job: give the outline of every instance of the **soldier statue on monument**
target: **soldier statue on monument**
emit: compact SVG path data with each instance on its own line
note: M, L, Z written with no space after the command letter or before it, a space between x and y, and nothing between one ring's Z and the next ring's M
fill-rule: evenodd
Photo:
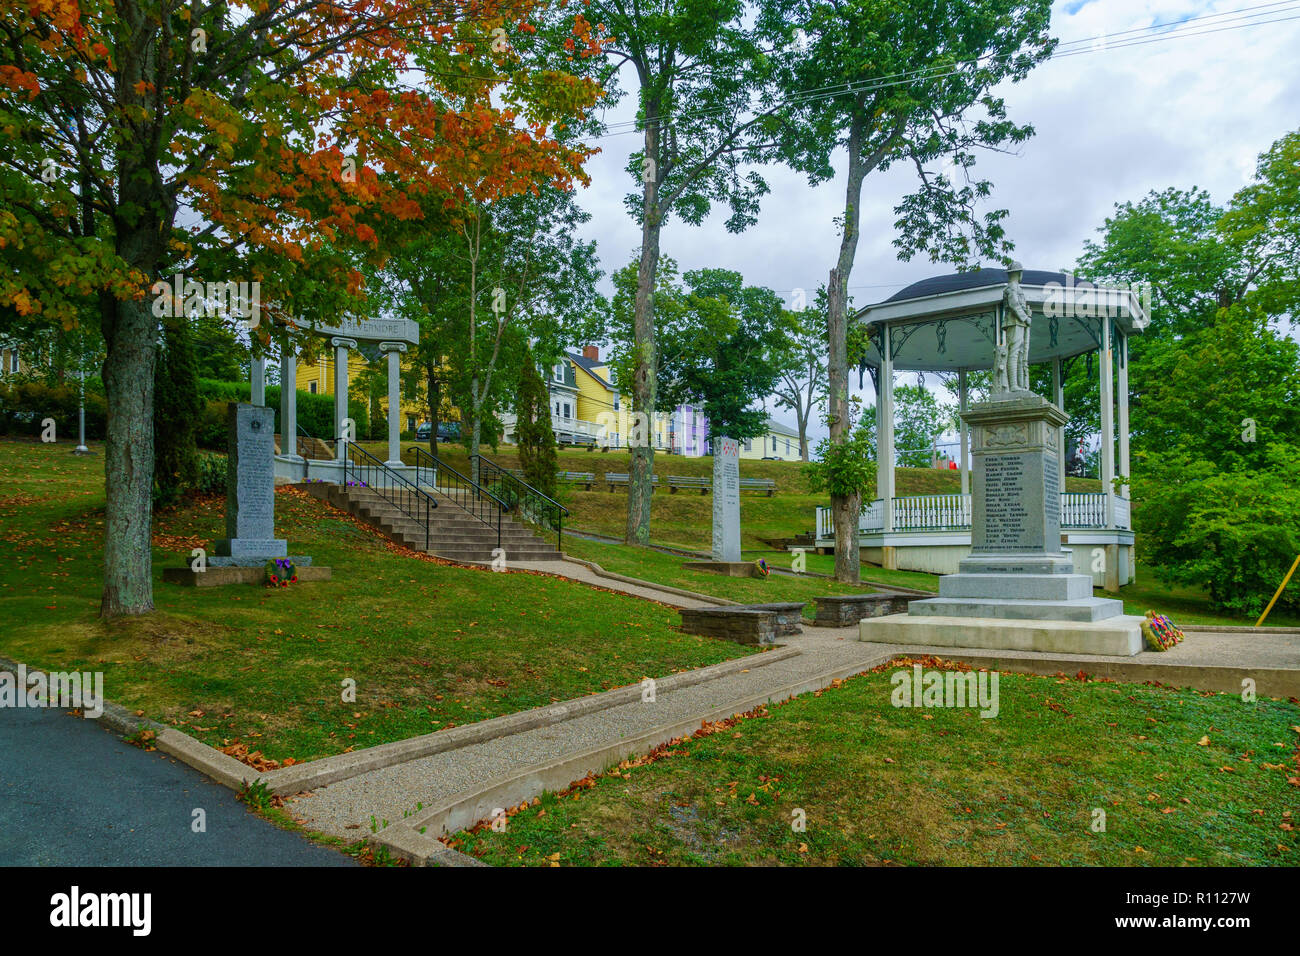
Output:
M1023 267L1018 261L1012 261L1007 268L1007 284L1004 292L1001 326L1004 344L997 348L994 372L994 391L1029 391L1028 357L1031 316L1027 300L1020 286Z

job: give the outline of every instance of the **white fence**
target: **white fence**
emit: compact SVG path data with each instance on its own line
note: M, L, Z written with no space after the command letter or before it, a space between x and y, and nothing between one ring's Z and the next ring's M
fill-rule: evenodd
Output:
M893 530L897 532L921 531L969 530L971 526L971 496L958 494L895 497L892 501L894 513ZM1107 497L1106 493L1061 493L1061 527L1070 529L1107 528L1130 529L1130 502L1116 495L1110 495L1113 505L1113 524L1107 525ZM859 520L859 533L881 532L884 528L884 500L877 499L863 506ZM835 537L831 508L819 506L816 511L817 539L829 539Z

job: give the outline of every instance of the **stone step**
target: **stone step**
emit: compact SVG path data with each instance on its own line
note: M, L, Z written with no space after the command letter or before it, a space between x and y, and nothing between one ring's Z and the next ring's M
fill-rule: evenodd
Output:
M490 562L495 558L491 549L431 548L429 553L451 560ZM553 549L522 552L513 552L508 548L505 555L506 561L536 561L563 560L563 555Z
M1085 622L1100 622L1123 615L1123 604L1121 600L1089 597L1084 599L1055 601L1043 600L940 597L910 602L909 609L910 616L927 616L1034 621Z
M958 574L941 576L939 584L939 597L947 598L1070 601L1093 597L1092 577L1086 574Z

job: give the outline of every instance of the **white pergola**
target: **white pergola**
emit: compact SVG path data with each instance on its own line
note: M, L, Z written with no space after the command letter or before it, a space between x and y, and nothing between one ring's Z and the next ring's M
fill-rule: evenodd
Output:
M400 361L408 347L419 343L418 323L405 319L345 319L338 323L310 322L303 326L304 332L328 338L334 353L334 435L329 438L342 437L348 416L349 354L361 342L375 343L387 359L388 423L388 466L401 473L408 468L401 460ZM301 480L307 477L308 463L297 454L296 371L298 346L293 339L286 339L280 357L282 454L277 455L277 476ZM313 477L336 483L343 483L347 444L339 440L334 463L314 462L310 465ZM265 405L265 358L259 355L253 358L251 370L251 403Z
M931 278L913 284L884 301L862 308L852 320L867 327L869 345L865 359L876 384L878 499L864 507L860 533L878 536L884 565L919 532L953 533L970 527L970 432L964 424L960 428L961 494L898 498L894 489L894 376L896 372L956 372L961 409L968 407L967 372L993 369L996 346L1002 342L1002 301L1007 282L1005 269L987 268ZM1126 540L1106 541L1107 545L1131 543L1127 484L1115 492L1112 479L1118 474L1129 477L1128 339L1143 330L1149 318L1136 291L1095 286L1063 273L1025 270L1020 284L1032 312L1029 363L1050 365L1052 373L1051 401L1063 408L1063 360L1092 351L1097 354L1101 409L1101 493L1097 495L1062 495L1063 528L1126 532ZM1063 429L1058 434L1058 455L1063 470L1066 461ZM818 538L826 530L819 511ZM1118 429L1116 425L1116 391L1118 395Z

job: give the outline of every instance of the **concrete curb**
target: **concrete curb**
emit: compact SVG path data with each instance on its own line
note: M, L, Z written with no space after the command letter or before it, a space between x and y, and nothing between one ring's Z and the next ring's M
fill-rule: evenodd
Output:
M896 652L895 656L933 655L945 660L960 661L975 667L1003 672L1050 676L1061 673L1073 676L1081 670L1092 678L1107 678L1126 683L1153 681L1169 686L1238 694L1242 691L1242 681L1248 678L1255 681L1258 696L1286 698L1300 696L1300 669L1230 667L1219 665L1180 665L1069 659L1039 655L1032 657L1002 657L994 654L966 653L954 648L932 648L905 652Z
M509 774L485 785L462 793L387 828L376 835L381 842L389 843L386 834L404 829L431 832L435 835L459 831L490 817L497 808L515 806L544 792L559 790L592 773L598 773L630 755L642 755L671 740L694 732L702 723L726 718L774 701L783 701L807 692L823 689L834 681L867 671L900 655L890 650L865 660L810 676L771 691L754 694L628 738ZM391 844L396 847L408 839L394 832Z
M250 766L169 726L138 716L134 712L119 704L105 700L100 718L81 718L94 721L125 738L133 737L143 729L155 732L154 746L156 750L174 757L218 783L236 791L242 790L244 786L261 780L264 775ZM0 656L0 669L16 670L18 663ZM28 666L28 671L39 670Z
M325 786L374 770L519 733L635 701L642 693L640 685L635 684L589 696L473 723L400 741L396 741L266 772L261 777L273 794L284 795ZM656 679L656 692L665 692L716 679L738 671L764 666L800 654L800 650L792 645Z

